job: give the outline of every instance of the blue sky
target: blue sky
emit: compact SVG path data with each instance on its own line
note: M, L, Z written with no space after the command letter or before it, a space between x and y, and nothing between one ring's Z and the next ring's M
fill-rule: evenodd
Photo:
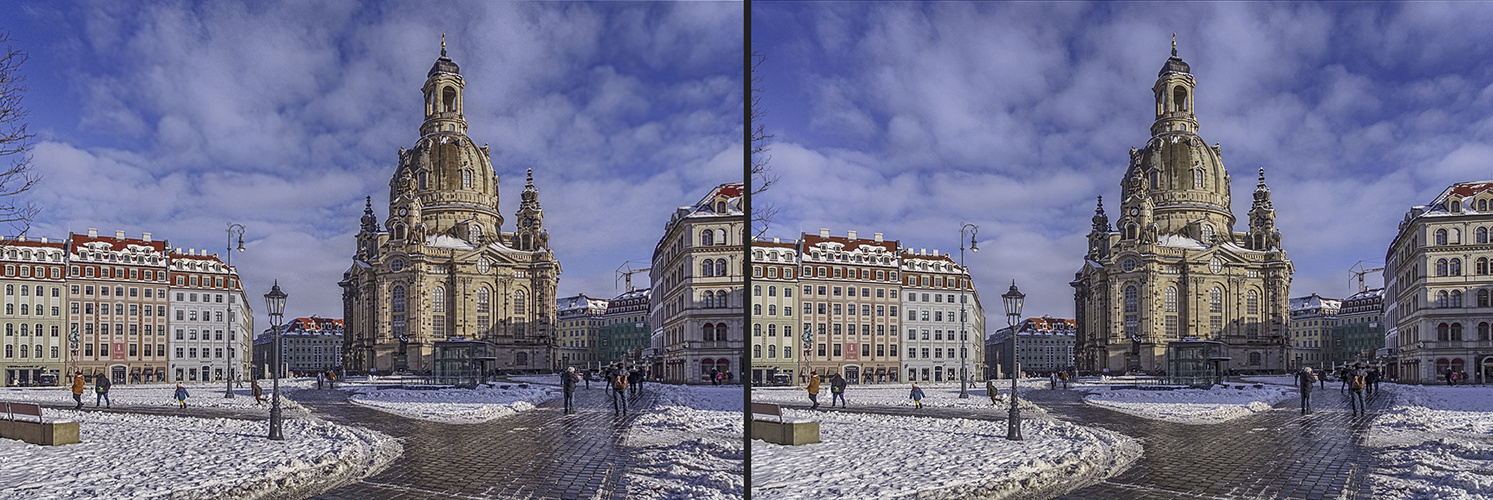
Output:
M500 209L511 222L528 168L533 168L552 242L563 267L559 293L609 297L615 294L613 270L628 260L644 268L673 208L695 202L716 184L741 181L743 8L740 3L367 2L326 0L253 2L7 2L0 9L0 23L30 59L24 66L36 169L46 178L28 197L44 209L29 234L59 238L94 227L102 234L151 232L174 247L225 250L229 220L247 226L247 251L233 258L254 301L277 279L290 295L286 315L342 316L339 281L350 264L365 196L371 196L380 220L387 216L388 188L398 149L415 143L423 111L420 88L438 53L442 33L466 80L466 109L472 140L490 144L500 184Z
M1232 179L1233 209L1241 221L1262 166L1271 188L1286 251L1296 267L1292 296L1315 294L1341 298L1357 290L1348 269L1360 260L1376 268L1409 207L1429 202L1451 183L1493 178L1493 71L1493 3L1250 3L1244 2L1158 3L943 3L767 2L752 5L753 49L763 54L765 125L772 138L772 167L781 182L753 204L774 203L780 210L768 235L787 238L829 227L834 234L883 232L908 247L958 252L960 221L979 224L981 252L966 255L994 330L1005 323L998 298L1013 278L1028 295L1025 316L1073 317L1073 274L1080 269L1096 195L1104 195L1113 218L1129 148L1144 146L1153 117L1151 87L1169 52L1172 32L1197 81L1195 104L1202 138L1220 144Z

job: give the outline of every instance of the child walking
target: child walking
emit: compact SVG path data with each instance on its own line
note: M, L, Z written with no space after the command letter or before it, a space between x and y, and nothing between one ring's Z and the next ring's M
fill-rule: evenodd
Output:
M923 405L922 406L921 400L924 396L924 393L921 388L914 384L911 390L910 396L914 401L917 409L921 409Z
M174 397L179 403L181 408L183 409L187 407L185 400L189 395L187 391L183 386L179 384L176 388L175 392Z

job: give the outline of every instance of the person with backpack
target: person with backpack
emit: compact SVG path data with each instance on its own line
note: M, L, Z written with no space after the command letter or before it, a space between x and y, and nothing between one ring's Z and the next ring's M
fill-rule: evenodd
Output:
M924 392L914 383L911 390L910 397L914 400L916 409L921 409L923 405L922 405L921 401L924 396Z
M182 384L178 384L175 391L174 395L174 399L178 401L181 409L185 409L187 406L185 401L189 396L187 391Z
M1377 368L1370 367L1366 372L1365 385L1366 395L1369 397L1373 397L1375 393L1380 374Z
M629 371L627 379L631 390L631 395L635 397L640 394L640 383L642 376L641 370L640 370L635 366Z
M987 379L985 387L987 391L987 395L992 402L992 405L996 405L1002 400L999 395L998 390L993 379Z
M1362 369L1363 364L1359 363L1354 366L1354 369L1347 372L1349 393L1349 397L1350 407L1353 412L1353 416L1360 416L1366 414L1366 409L1363 394L1367 373Z
M847 386L847 380L839 373L832 375L831 382L832 400L831 407L835 406L835 401L839 401L842 408L846 408L844 393Z
M1313 389L1313 385L1318 382L1318 377L1312 373L1311 367L1303 367L1297 375L1297 385L1300 391L1301 403L1301 412L1303 415L1311 412L1310 407L1310 396Z
M614 407L614 414L620 413L621 415L625 416L627 412L626 404L627 374L619 364L613 372L611 376L612 400Z
M263 404L265 400L262 387L258 383L258 379L253 379L251 382L251 395L256 399L256 405Z
M103 401L106 408L110 406L110 400L108 393L112 385L112 383L107 376L101 374L96 377L95 387L96 397L95 408L99 407L99 402Z
M75 410L79 410L83 409L84 405L81 398L85 388L85 380L81 371L77 371L70 389L76 402Z

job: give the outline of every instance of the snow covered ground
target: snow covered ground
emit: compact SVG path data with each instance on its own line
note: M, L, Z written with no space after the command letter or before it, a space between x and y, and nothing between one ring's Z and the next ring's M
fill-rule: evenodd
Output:
M234 390L235 398L225 398L225 387L224 383L202 382L183 383L189 394L187 401L188 407L205 407L238 410L248 413L268 415L269 404L256 404L249 384ZM134 385L113 385L109 393L110 407L178 407L174 397L176 384L138 384ZM75 404L69 387L27 387L23 388L0 388L0 400L19 402L34 402L46 404L69 405ZM282 391L282 411L304 414L306 409L287 399ZM96 399L91 382L83 395L84 406L91 409ZM270 397L271 387L268 381L260 381L267 401ZM283 379L280 387L283 391L293 383L304 384L304 380L293 382ZM310 383L313 388L316 379L310 379Z
M635 420L624 441L627 446L639 448L641 468L627 471L629 482L628 498L687 499L718 500L742 498L743 483L743 395L741 386L682 386L645 383L644 390L660 391L658 405Z
M284 422L285 441L266 440L267 424L263 421L159 416L91 411L45 410L48 416L80 422L81 443L61 446L41 446L0 438L0 497L50 499L137 498L167 498L190 499L227 498L244 499L305 497L377 472L401 453L401 446L390 436L359 428L306 419L289 419Z
M1245 389L1224 388L1220 386L1208 389L1144 390L1130 389L1110 390L1106 387L1087 386L1083 389L1091 393L1083 399L1086 403L1111 409L1140 417L1177 423L1201 425L1218 423L1269 410L1278 402L1298 397L1296 390L1278 386L1268 385L1257 390L1251 386Z
M1381 390L1391 391L1398 397L1396 406L1373 420L1363 445L1384 448L1378 455L1383 465L1369 473L1369 480L1376 498L1433 499L1480 499L1493 497L1493 386L1413 386L1381 383Z
M377 389L370 386L351 383L339 385L339 389L357 392L348 398L352 403L409 418L448 423L462 424L481 423L522 411L533 410L534 405L561 396L557 386L504 383L480 386L475 389L447 389L425 390L397 389Z
M983 384L968 389L969 399L958 399L960 388L959 383L918 383L924 392L923 404L925 408L1006 409L1009 396L1010 382L1008 378L997 385L1002 402L998 406L993 404L987 395ZM845 396L845 404L850 407L867 406L915 406L910 396L912 383L893 384L847 385ZM758 402L801 404L809 403L806 390L801 387L752 388L752 400ZM1019 391L1048 387L1045 379L1022 379ZM833 399L827 382L821 386L819 401L822 406L828 406ZM1045 410L1022 399L1022 411L1039 412L1032 415L1046 414Z
M1114 432L1046 419L1023 420L1023 441L1008 441L1006 422L793 410L784 410L789 418L820 420L821 443L797 446L785 446L752 440L752 498L757 499L828 498L888 499L1001 498L1020 493L1025 498L1047 498L1082 487L1121 471L1142 456L1138 441Z

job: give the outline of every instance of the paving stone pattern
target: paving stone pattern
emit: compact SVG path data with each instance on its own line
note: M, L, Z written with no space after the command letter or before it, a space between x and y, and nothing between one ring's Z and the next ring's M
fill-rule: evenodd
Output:
M1346 396L1331 388L1313 391L1313 413L1300 415L1298 398L1277 404L1272 410L1218 424L1186 425L1143 418L1082 403L1083 391L1024 389L1021 395L1049 412L1046 417L1102 428L1140 439L1144 449L1143 457L1120 475L1057 498L1068 500L1325 499L1373 499L1364 476L1377 462L1373 455L1378 449L1361 447L1365 431L1376 414L1394 406L1394 395L1385 392L1368 399L1368 416L1352 418ZM1006 408L966 408L891 406L851 406L846 409L821 407L823 411L1006 421ZM807 410L808 403L783 406Z
M344 391L298 391L292 396L319 416L340 423L367 427L402 439L404 454L381 473L314 498L326 499L458 499L481 498L525 499L623 499L626 490L622 471L635 468L630 451L620 443L635 416L656 403L656 394L645 387L644 393L630 403L627 417L614 416L608 391L603 388L578 389L574 400L578 413L563 416L563 401L558 399L539 405L536 409L478 424L456 425L409 419L348 403Z

